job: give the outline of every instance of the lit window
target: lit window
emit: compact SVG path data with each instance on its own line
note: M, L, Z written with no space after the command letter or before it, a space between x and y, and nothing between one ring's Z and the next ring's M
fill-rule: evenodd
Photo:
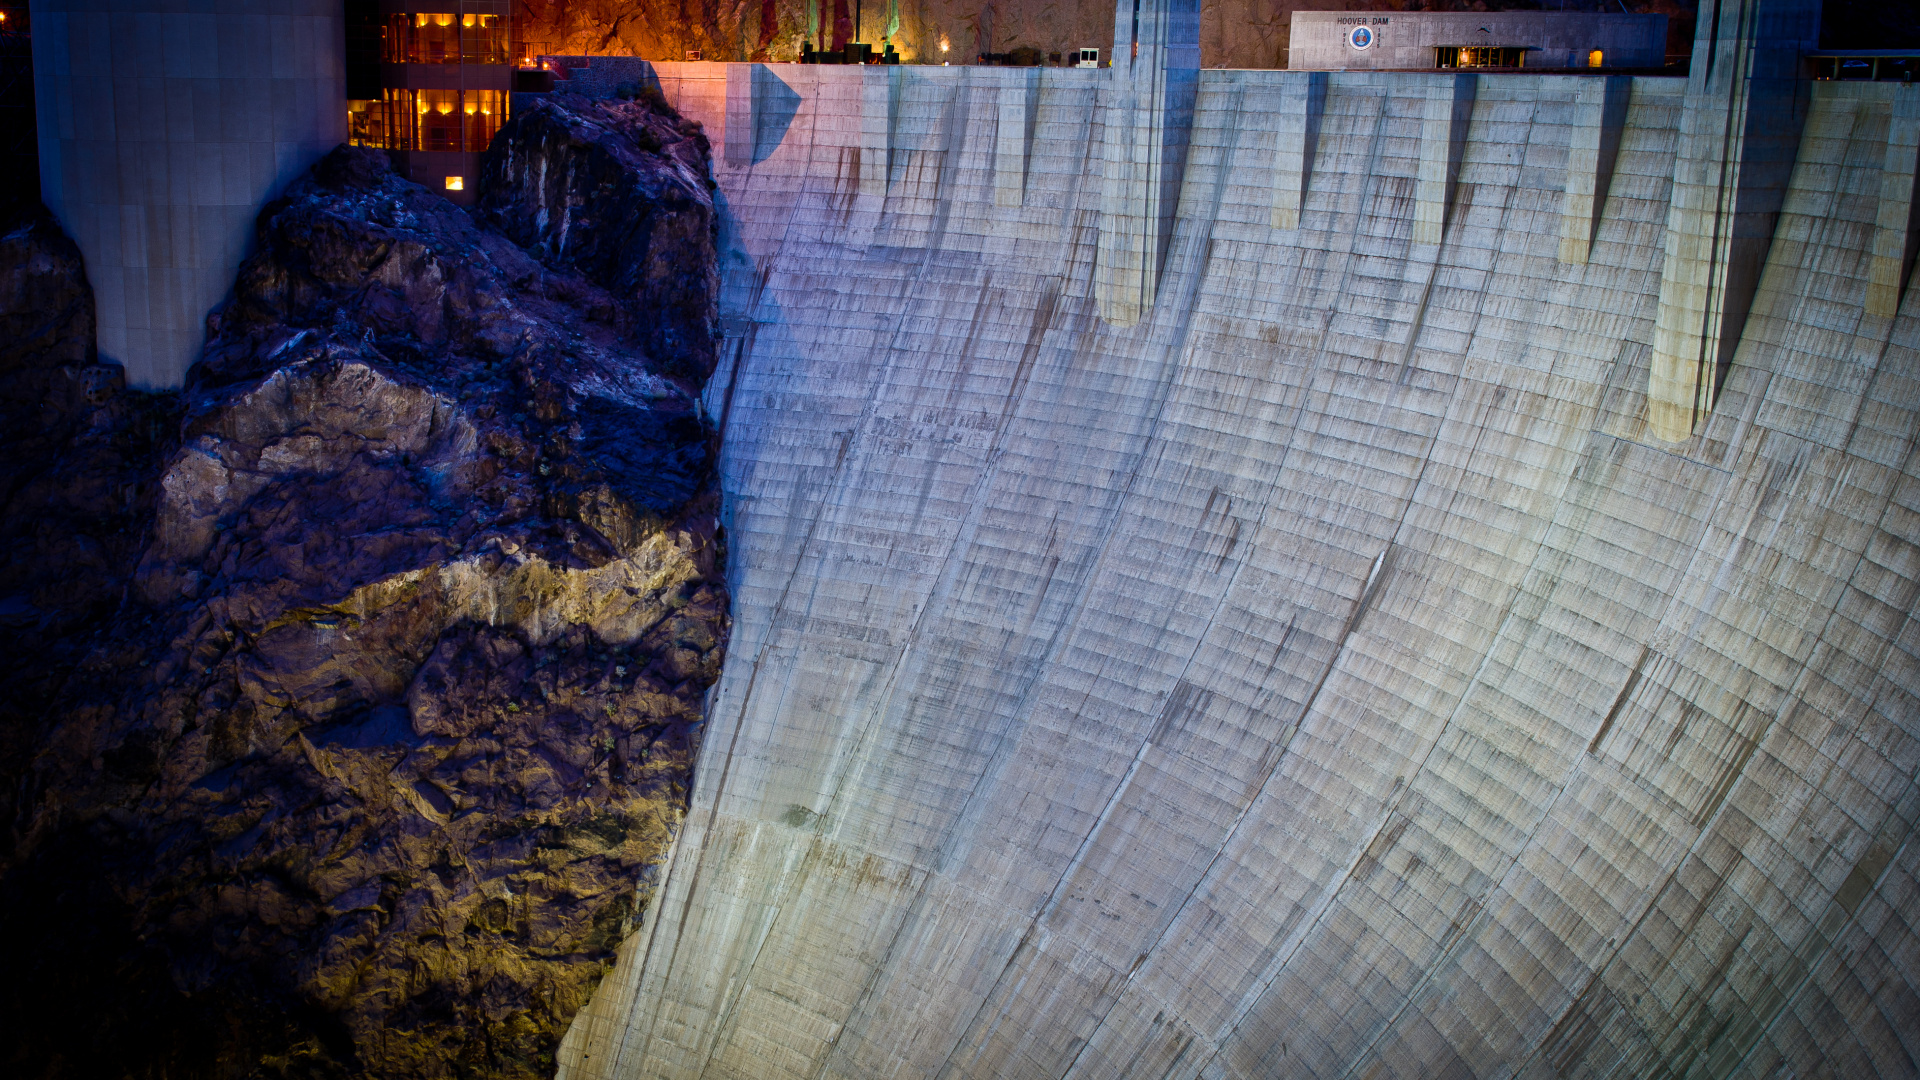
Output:
M387 61L398 63L435 63L456 64L462 62L462 18L452 13L433 13L419 12L411 14L391 14L384 35Z
M470 15L462 15L461 44L463 63L504 64L508 61L507 24L497 15Z
M465 148L468 153L485 151L503 123L509 102L506 93L498 90L470 90L463 91L464 130Z
M463 115L460 110L459 90L425 90L415 91L420 126L416 148L423 151L458 152L462 150Z
M447 176L445 179L445 189L449 191L462 191L464 188L464 176Z
M1598 49L1590 51L1588 58L1588 67L1598 68L1603 65L1603 51Z
M350 140L355 145L384 149L477 153L485 150L506 120L510 102L507 92L495 90L421 90L386 88L381 99L347 102Z
M388 88L382 91L382 99L348 102L350 140L354 145L393 150L413 150L415 126L413 112L415 108L411 90Z

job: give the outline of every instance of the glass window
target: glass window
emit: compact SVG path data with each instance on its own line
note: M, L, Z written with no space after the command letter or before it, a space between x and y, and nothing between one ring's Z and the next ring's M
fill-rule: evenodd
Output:
M351 144L379 149L400 150L413 149L413 102L409 91L389 88L384 90L382 99L349 102L349 132Z
M1436 54L1437 67L1522 67L1525 49L1513 47L1482 46L1437 47Z
M418 90L414 93L419 134L416 149L427 151L461 151L462 120L460 110L460 92L455 90Z
M499 15L457 14L451 12L391 14L383 31L383 57L388 63L503 64L508 62L508 38L506 21Z
M460 57L458 18L452 13L415 13L413 29L414 39L413 51L415 63L459 63Z
M349 100L347 104L348 108L348 132L350 145L365 147L378 147L382 145L372 141L371 128L372 118L378 114L378 102L374 100Z
M462 93L465 118L465 145L468 152L480 152L486 150L505 119L507 108L507 94L496 90L467 90Z
M415 90L385 89L383 99L348 102L350 143L375 149L483 152L507 118L509 95L498 90Z
M501 16L468 14L461 17L461 33L463 62L473 64L504 64L508 62L507 26Z

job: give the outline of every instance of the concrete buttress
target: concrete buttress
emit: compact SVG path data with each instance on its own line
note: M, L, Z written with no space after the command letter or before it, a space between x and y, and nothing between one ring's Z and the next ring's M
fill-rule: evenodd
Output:
M722 133L724 160L727 165L739 167L752 165L757 142L760 95L756 93L758 81L765 77L762 64L730 64L726 70L724 129Z
M1472 73L1428 77L1420 139L1420 163L1417 183L1413 238L1416 245L1440 245L1447 224L1472 117L1479 77Z
M1039 69L1022 71L1024 77L1001 86L995 139L994 174L994 200L996 206L1017 207L1023 204L1030 155L1039 100Z
M1276 118L1277 125L1274 166L1273 227L1277 229L1298 229L1300 214L1311 178L1327 91L1327 72L1289 72L1284 75Z
M1889 134L1874 239L1872 272L1867 305L1869 315L1892 318L1897 312L1920 242L1920 212L1916 212L1916 167L1920 152L1920 89L1910 84L1897 89L1889 108Z
M1199 0L1124 0L1116 7L1114 56L1104 99L1104 181L1096 278L1101 318L1116 326L1134 326L1153 307L1178 207L1187 158L1199 72Z
M1648 426L1660 439L1676 442L1690 438L1709 411L1740 342L1794 164L1806 110L1807 86L1801 54L1817 42L1820 8L1819 0L1706 0L1699 11L1670 210L1649 389Z
M1560 262L1585 264L1589 257L1593 237L1602 215L1615 167L1632 86L1631 77L1610 76L1582 81L1576 88L1567 166Z

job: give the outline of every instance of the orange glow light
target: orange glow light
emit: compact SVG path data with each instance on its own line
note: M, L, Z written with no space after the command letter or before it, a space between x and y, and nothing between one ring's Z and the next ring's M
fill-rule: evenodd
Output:
M445 189L451 191L460 191L464 189L464 176L447 176L445 179Z

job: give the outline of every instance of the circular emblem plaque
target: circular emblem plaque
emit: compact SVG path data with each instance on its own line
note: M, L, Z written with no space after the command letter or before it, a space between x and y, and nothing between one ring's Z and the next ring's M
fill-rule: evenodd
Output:
M1352 47L1363 50L1369 48L1374 42L1374 33L1366 26L1356 26L1350 31L1348 38Z

